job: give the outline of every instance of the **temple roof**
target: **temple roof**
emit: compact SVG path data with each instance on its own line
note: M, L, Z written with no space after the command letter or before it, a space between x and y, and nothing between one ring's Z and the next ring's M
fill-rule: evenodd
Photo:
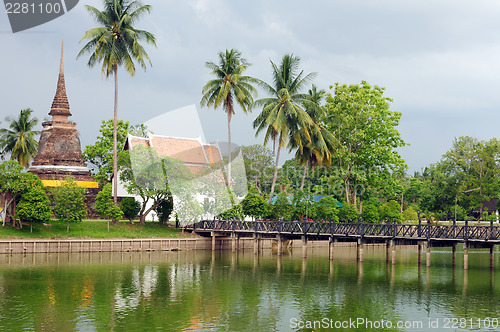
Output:
M53 116L56 115L70 116L72 115L69 110L69 104L68 99L66 94L64 74L63 45L61 51L61 55L59 75L58 80L56 92L49 115Z

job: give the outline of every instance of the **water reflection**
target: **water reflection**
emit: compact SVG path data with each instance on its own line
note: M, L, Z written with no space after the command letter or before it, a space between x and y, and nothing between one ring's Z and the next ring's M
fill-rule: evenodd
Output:
M309 321L327 319L340 322L350 318L397 321L414 320L425 322L438 318L500 318L499 296L494 270L489 269L489 252L470 252L470 269L464 271L457 254L457 266L453 268L451 251L437 250L432 252L432 267L419 266L417 247L396 251L396 264L386 261L385 246L364 248L364 262L357 262L355 247L335 247L334 260L328 259L328 248L310 248L307 259L302 257L302 247L279 256L264 249L262 255L254 255L253 251L225 252L200 251L13 255L0 255L0 330L144 330L157 329L161 330L288 331L292 320Z

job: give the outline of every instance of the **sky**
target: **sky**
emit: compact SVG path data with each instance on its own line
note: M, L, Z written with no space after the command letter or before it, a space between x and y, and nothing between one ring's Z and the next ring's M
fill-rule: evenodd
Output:
M496 137L500 123L500 2L495 0L462 1L458 0L360 0L304 1L260 0L248 1L202 0L149 0L153 11L136 24L137 28L148 30L156 36L157 47L145 46L153 64L144 71L139 68L133 78L123 69L119 70L119 118L134 124L143 123L166 112L192 104L196 105L207 141L225 141L227 137L227 119L224 111L199 107L202 87L211 78L204 62L217 61L217 52L235 48L252 64L246 74L271 83L271 60L278 63L284 54L292 53L301 58L301 67L305 73L318 72L314 84L327 91L333 83L357 84L364 80L371 84L386 87L385 96L392 98L391 110L403 113L398 130L409 145L399 150L408 165L410 174L438 161L443 153L449 150L455 137L468 135L484 140ZM81 1L73 10L50 22L22 32L12 33L5 10L0 9L0 78L0 126L6 125L5 116L16 116L22 108L31 108L40 121L47 117L55 93L59 67L61 41L64 41L66 87L72 113L81 137L82 147L95 142L102 121L113 117L114 79L102 76L100 67L88 68L87 57L75 58L84 43L80 41L85 31L97 26L84 8L86 3L102 10L102 1ZM259 110L246 115L238 109L232 120L232 141L241 145L263 143L263 135L256 137L252 124ZM259 91L259 97L268 97L263 91Z

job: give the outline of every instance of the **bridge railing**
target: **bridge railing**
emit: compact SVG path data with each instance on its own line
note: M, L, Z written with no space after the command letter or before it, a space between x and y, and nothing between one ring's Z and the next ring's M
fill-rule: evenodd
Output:
M392 238L451 239L476 240L500 240L500 228L491 223L490 226L471 226L467 223L464 225L444 225L422 224L397 224L393 223L377 224L358 222L357 223L333 222L298 221L294 222L274 221L250 221L228 220L204 220L197 222L192 225L194 229L198 229L218 231L236 231L259 232L317 235L358 236L362 237L367 236L372 236Z

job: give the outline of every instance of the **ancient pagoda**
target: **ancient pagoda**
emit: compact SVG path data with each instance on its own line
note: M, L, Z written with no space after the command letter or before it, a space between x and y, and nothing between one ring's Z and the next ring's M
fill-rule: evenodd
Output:
M56 92L49 114L53 120L42 123L43 128L41 134L37 154L28 172L38 175L45 186L54 187L58 186L68 177L74 178L79 186L87 188L98 188L98 184L92 176L82 156L81 145L78 132L76 129L76 123L67 120L72 115L69 109L69 104L65 87L63 53L63 46L61 52L60 68Z

